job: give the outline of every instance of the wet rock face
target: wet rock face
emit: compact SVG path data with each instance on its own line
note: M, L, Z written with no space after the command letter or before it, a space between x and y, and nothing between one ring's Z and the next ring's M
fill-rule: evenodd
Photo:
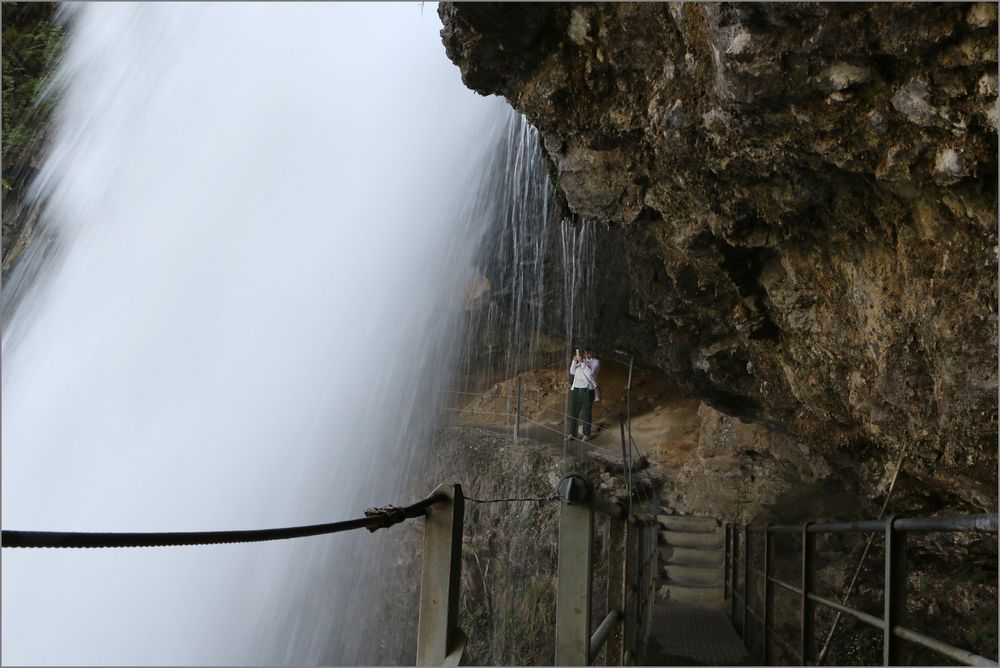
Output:
M913 474L969 508L996 506L997 380L997 10L995 4L557 4L508 6L442 3L443 42L467 85L483 94L502 94L538 128L567 204L577 215L614 224L622 235L630 287L629 314L644 325L639 350L645 362L670 372L691 392L725 414L757 422L833 457L864 450L892 462L908 446ZM879 463L870 483L884 474ZM621 331L610 338L637 338Z

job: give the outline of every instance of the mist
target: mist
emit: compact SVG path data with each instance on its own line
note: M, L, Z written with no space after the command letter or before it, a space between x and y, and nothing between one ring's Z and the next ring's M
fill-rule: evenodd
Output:
M69 44L52 86L58 102L51 148L33 191L46 204L37 240L16 272L39 272L23 291L3 296L9 307L3 330L3 528L66 531L190 531L264 528L326 522L360 516L366 506L411 502L430 491L414 488L411 474L432 425L432 394L445 381L463 293L484 222L469 216L466 202L508 109L501 100L481 98L465 88L441 46L435 6L417 4L149 4L72 4ZM372 614L373 569L388 549L385 535L362 533L258 544L127 550L5 550L3 556L3 662L7 664L299 664L372 662L375 654L363 631Z

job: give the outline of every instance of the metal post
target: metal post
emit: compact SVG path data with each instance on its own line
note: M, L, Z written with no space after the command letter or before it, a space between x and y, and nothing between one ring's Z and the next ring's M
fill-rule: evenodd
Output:
M444 484L435 489L433 494L445 494L449 500L428 507L425 523L416 660L417 666L442 666L447 660L456 666L464 647L465 636L458 628L459 593L461 578L461 553L464 515L464 498L460 484Z
M571 419L570 415L572 408L572 389L571 385L572 381L572 376L570 376L570 382L565 384L566 390L564 397L564 404L563 408L564 420L564 431L565 435L571 434L570 427L570 423ZM565 443L564 441L564 456L565 454ZM577 424L577 428L579 429L579 424Z
M520 376L517 378L516 391L515 418L514 433L514 439L515 441L519 440L520 436L521 407L522 385L522 380Z
M635 663L641 665L644 655L643 642L645 623L644 617L645 601L645 577L647 546L646 546L648 530L647 524L641 523L637 532L637 559L638 563L636 585L636 620L634 644L633 646Z
M731 584L730 588L731 596L731 611L730 616L732 624L736 627L737 613L737 596L735 595L738 590L739 582L739 578L737 557L739 549L739 533L737 524L732 524L732 550L730 555L731 563Z
M630 408L631 386L633 366L634 357L630 357L628 375L626 387L626 413L628 424L629 435L631 438L631 413Z
M897 515L890 515L885 521L884 592L883 666L897 666L902 665L905 657L903 652L904 646L903 640L895 636L892 629L903 624L906 610L907 561L906 554L906 533L894 528Z
M774 590L769 579L771 563L771 544L769 538L768 527L765 523L763 537L763 555L764 589L763 602L764 606L762 628L762 652L764 665L770 665L771 658L770 637L770 629L772 622L774 602L773 597Z
M560 484L562 499L559 522L555 652L555 666L589 666L593 523L592 492L589 481L581 476L572 474L565 477Z
M728 522L723 524L724 532L724 554L723 565L724 569L723 588L723 604L729 599L729 553L730 546L729 525Z
M631 469L629 465L629 451L626 444L625 431L625 416L620 413L619 416L620 424L621 446L623 459L622 461L627 493L628 493L628 507L629 513L631 513L633 488L631 476Z
M749 649L748 618L748 611L750 603L751 566L752 562L750 525L746 524L744 531L745 540L744 543L744 602L742 620L741 637Z
M638 622L637 589L639 557L638 548L638 536L642 526L631 522L626 522L626 587L625 594L626 600L625 617L623 622L624 634L624 664L629 665L634 664L635 650L636 627Z
M627 560L626 527L628 523L628 516L622 519L610 518L610 524L608 542L608 572L607 611L617 610L623 613L623 621L617 627L607 642L607 646L605 664L610 665L624 665L624 642L626 611L626 572Z
M815 534L809 533L808 528L811 522L806 522L802 527L802 562L801 585L802 593L800 619L800 662L802 666L808 665L816 653L815 620L815 603L808 598L809 594L814 592L815 586L815 579L814 564L816 549L816 539Z
M644 663L649 627L649 610L651 602L651 550L656 547L655 536L652 532L655 524L647 522L643 524L642 537L642 565L640 587L641 593L639 614L641 622L639 626L640 635L637 640L637 660Z
M645 581L646 595L643 611L644 626L641 645L642 657L645 657L655 597L655 569L657 565L657 544L658 524L655 520L647 524L647 557L645 569ZM652 515L655 517L655 507Z

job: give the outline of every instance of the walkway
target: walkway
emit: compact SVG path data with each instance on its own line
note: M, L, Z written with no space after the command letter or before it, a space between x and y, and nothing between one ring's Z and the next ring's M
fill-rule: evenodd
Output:
M725 612L723 587L725 548L725 535L718 521L712 517L658 515L660 530L658 534L662 601L656 606L650 629L649 644L645 659L646 665L749 665L750 657Z
M723 610L672 603L662 603L655 609L645 661L645 665L676 666L707 665L721 666L750 665L750 659L738 635Z

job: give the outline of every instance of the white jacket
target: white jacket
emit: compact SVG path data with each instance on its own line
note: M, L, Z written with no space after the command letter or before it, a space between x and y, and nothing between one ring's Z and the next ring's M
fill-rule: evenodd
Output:
M572 388L584 388L592 390L596 389L597 385L596 376L600 366L599 361L595 358L571 363L569 371L573 378Z

